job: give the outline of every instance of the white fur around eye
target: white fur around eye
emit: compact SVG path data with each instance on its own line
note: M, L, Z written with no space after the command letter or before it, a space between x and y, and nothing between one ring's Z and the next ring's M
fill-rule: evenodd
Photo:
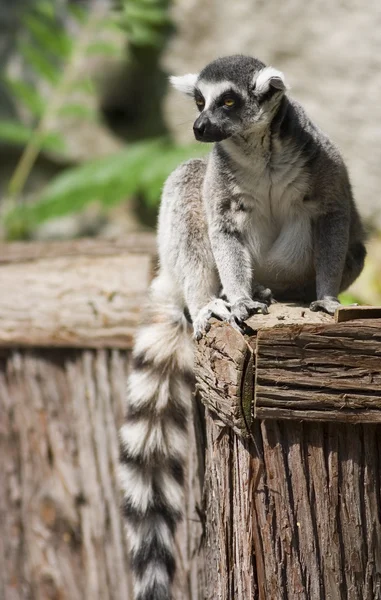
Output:
M266 67L260 71L258 75L253 82L253 85L255 85L255 91L259 93L264 93L268 91L272 80L275 87L280 90L284 90L289 89L285 81L284 74L280 71L272 67Z
M205 109L208 109L215 100L225 92L229 90L234 90L243 95L243 91L238 89L234 83L228 80L218 82L202 81L202 80L198 82L198 88L202 94L205 100Z
M193 96L196 83L198 78L198 74L188 74L181 76L171 76L169 79L172 86L179 91L187 95Z

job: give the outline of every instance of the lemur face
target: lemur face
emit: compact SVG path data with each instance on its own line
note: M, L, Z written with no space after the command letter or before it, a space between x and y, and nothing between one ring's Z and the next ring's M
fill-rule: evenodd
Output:
M261 123L265 124L271 120L275 113L286 89L283 74L271 67L267 67L260 61L254 58L238 55L218 59L209 64L198 74L190 74L180 77L172 77L171 82L175 87L184 93L193 97L200 113L194 124L193 129L195 137L198 141L207 142L218 142L233 136L246 134L255 131Z

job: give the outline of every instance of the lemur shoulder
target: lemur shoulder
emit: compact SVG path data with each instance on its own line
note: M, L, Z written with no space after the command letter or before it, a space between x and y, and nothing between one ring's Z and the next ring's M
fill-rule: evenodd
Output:
M338 294L356 279L363 267L365 255L364 232L354 201L346 167L336 146L310 120L301 106L288 96L284 74L254 58L242 56L230 56L213 61L199 73L170 78L177 89L194 98L200 113L193 126L195 139L214 144L207 159L191 160L178 167L167 180L163 190L158 229L160 269L151 287L149 300L135 344L133 368L129 378L126 421L120 432L121 448L120 479L124 496L123 508L129 537L137 600L170 600L175 565L174 532L182 513L187 420L191 407L193 383L193 338L199 339L207 328L209 317L214 316L240 329L247 318L257 311L266 312L272 299L310 302L311 309L333 313L339 305Z

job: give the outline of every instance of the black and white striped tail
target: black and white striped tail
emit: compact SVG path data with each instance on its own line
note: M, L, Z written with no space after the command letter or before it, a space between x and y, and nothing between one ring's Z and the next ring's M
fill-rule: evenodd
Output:
M157 290L154 283L150 304L144 316L145 322L138 332L134 349L132 371L128 380L128 392L126 420L120 431L120 481L123 494L123 510L130 547L131 563L135 578L135 588L136 600L171 600L170 590L175 570L174 534L177 522L181 519L183 507L184 465L187 449L187 422L190 409L193 384L193 346L187 321L179 308L166 301L165 295Z

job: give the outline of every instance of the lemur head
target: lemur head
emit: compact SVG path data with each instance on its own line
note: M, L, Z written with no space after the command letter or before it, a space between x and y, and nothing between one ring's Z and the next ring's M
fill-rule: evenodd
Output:
M172 85L181 92L193 97L201 113L195 122L193 128L196 139L205 142L218 142L233 136L250 133L263 124L270 123L287 88L283 74L272 67L268 67L257 59L240 55L235 55L217 59L210 63L198 74L189 74L182 76L170 78Z

